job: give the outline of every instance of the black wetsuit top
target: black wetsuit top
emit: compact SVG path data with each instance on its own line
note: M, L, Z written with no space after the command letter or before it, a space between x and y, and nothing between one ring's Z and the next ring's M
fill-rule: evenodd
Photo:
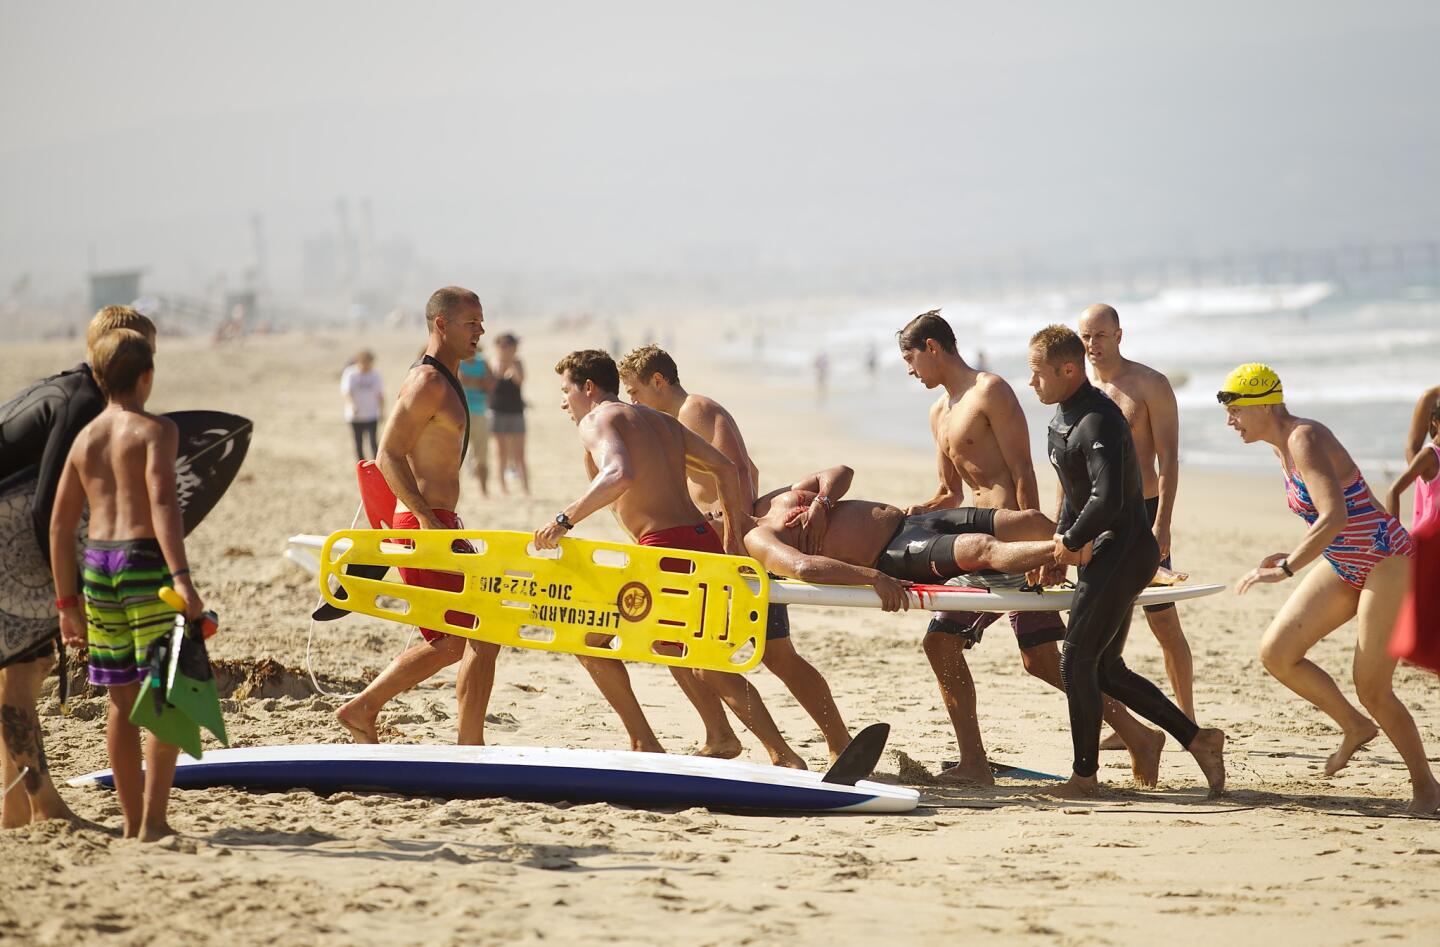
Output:
M1141 473L1128 423L1118 405L1087 381L1058 407L1048 429L1048 452L1064 493L1057 530L1067 548L1077 550L1093 542L1091 563L1080 568L1062 662L1071 719L1075 774L1092 777L1097 770L1102 691L1168 731L1184 746L1191 744L1199 728L1152 683L1127 668L1122 657L1135 599L1154 575L1161 556L1148 522Z
M81 363L74 368L38 382L0 407L0 481L36 467L37 486L31 505L31 516L36 539L45 558L49 560L49 524L59 480L72 443L78 432L104 409L105 399L87 364Z

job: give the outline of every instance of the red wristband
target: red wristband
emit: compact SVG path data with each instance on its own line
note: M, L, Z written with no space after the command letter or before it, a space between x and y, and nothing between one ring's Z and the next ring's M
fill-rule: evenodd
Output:
M67 608L79 606L81 602L79 595L73 595L63 598L56 598L55 603L57 610L63 610Z

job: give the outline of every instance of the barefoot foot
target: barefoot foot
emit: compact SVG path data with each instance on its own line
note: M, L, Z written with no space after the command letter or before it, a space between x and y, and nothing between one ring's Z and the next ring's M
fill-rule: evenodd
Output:
M1355 752L1375 738L1380 731L1372 721L1365 720L1363 725L1346 731L1340 748L1328 758L1324 770L1326 776L1333 776L1346 766Z
M1136 747L1129 748L1132 762L1132 775L1136 784L1145 788L1153 788L1157 785L1160 762L1166 738L1163 732L1146 728L1147 737Z
M1042 792L1047 795L1066 800L1083 800L1096 798L1101 794L1097 776L1083 777L1072 773L1071 778L1062 785L1044 788Z
M355 744L376 744L380 743L376 727L376 721L373 715L367 716L362 709L354 700L338 709L335 713L336 720L347 732Z
M1226 776L1223 752L1226 737L1223 731L1211 727L1200 730L1187 749L1195 759L1206 779L1212 796L1221 794L1224 790Z
M1440 812L1440 783L1432 778L1426 785L1414 787L1411 804L1406 809L1410 814L1421 816L1432 816Z
M691 755L723 759L735 759L741 754L743 747L737 736L732 733L727 739L708 740Z
M162 823L158 825L143 825L137 837L140 842L156 842L176 833L167 823Z
M778 767L802 770L809 770L806 762L800 757L792 752L788 752L783 754L772 754L772 764Z
M990 767L988 760L982 759L977 763L963 761L943 769L936 777L940 782L957 785L995 786L995 777Z

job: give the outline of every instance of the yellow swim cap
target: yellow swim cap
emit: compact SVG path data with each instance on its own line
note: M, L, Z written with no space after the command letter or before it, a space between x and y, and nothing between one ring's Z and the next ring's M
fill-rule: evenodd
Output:
M1236 368L1227 376L1222 388L1217 394L1217 400L1222 404L1235 404L1240 406L1284 404L1283 388L1279 377L1269 366L1259 363L1247 363Z

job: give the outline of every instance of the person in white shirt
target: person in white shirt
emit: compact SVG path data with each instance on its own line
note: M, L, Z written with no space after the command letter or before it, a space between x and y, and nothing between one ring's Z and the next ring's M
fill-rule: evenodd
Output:
M345 399L345 419L352 426L357 461L372 459L376 455L378 427L383 415L384 396L381 376L374 368L374 355L367 350L359 353L353 362L343 370L340 382L340 390ZM365 452L365 442L368 437L369 452Z

